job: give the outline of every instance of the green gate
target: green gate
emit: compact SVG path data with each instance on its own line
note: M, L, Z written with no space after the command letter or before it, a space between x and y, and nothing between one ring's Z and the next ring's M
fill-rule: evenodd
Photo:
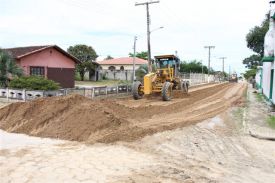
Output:
M270 92L269 99L272 99L273 91L273 87L274 73L274 69L272 69L271 72L270 85Z

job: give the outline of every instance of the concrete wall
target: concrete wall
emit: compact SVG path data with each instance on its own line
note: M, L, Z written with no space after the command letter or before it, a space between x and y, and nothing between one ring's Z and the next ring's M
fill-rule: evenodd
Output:
M273 4L271 5L270 16L269 21L270 21L269 25L269 29L265 36L264 50L263 69L263 76L262 80L263 84L263 94L268 98L272 100L269 100L275 104L275 85L274 83L275 75L274 73L273 79L273 83L271 83L272 79L271 78L271 73L272 69L275 69L275 64L274 66L275 60L274 58L273 60L275 53L275 19L272 17L275 13L275 5ZM270 93L271 91L271 86L273 90L272 93ZM274 84L273 85L273 86L270 85Z
M273 85L273 90L272 99L272 103L275 104L275 61L274 59L273 66L274 72Z
M263 94L268 98L269 98L270 90L270 79L271 71L272 63L268 62L264 62L263 65L263 86L262 84Z
M114 71L106 70L102 70L101 72L100 70L100 74L103 78L104 75L107 79L116 80L126 80L131 81L133 76L133 72L130 70L129 72L128 70L122 71Z
M259 92L262 92L262 68L261 67L257 69L256 78L255 76L256 84L257 88Z

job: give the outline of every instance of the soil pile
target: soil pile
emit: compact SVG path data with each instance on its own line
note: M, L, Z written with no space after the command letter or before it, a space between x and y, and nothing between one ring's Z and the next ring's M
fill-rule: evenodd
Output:
M77 95L39 99L30 102L22 103L14 103L0 109L0 128L9 132L23 133L35 136L58 138L68 140L84 141L88 143L100 142L107 143L118 141L131 141L154 133L186 126L194 124L205 119L210 118L224 111L234 104L238 104L241 100L246 87L246 84L222 84L218 85L212 85L194 89L187 95L176 94L176 96L172 101L166 102L161 101L161 98L151 99L144 99L136 101L131 98L117 99L109 99L93 100Z
M71 95L64 97L56 97L40 99L34 101L23 103L14 103L0 110L0 128L10 132L23 133L36 136L60 138L61 139L83 141L88 139L91 134L104 129L115 128L123 122L123 120L114 116L106 107L106 102L93 101L79 95Z

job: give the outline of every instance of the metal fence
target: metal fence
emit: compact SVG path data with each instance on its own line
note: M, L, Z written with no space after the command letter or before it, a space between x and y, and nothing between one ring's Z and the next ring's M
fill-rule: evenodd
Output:
M116 86L107 86L84 88L75 88L63 89L52 91L29 90L16 89L4 88L0 88L0 98L2 98L18 100L26 101L44 97L61 96L65 96L71 94L77 94L90 98L103 97L125 95L130 94L132 90L132 86L130 85L120 85Z
M131 94L132 90L132 86L130 85L119 85L117 86L111 86L89 87L78 88L62 89L54 91L46 91L14 89L6 88L0 88L0 98L12 99L24 101L32 100L37 98L57 96L65 96L69 94L77 94L90 98L99 98L106 97L110 96L115 97L115 96ZM187 73L189 74L183 74L182 73L181 78L190 82L190 86L211 82L215 82L219 79L213 75L209 75L209 79L207 74L192 73Z

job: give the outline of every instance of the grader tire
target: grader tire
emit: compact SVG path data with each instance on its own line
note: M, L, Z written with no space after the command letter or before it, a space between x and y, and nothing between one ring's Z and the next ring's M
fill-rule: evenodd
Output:
M136 100L141 99L143 95L139 90L140 90L141 82L140 81L136 81L133 83L132 90L133 98Z
M162 89L162 97L163 101L170 101L172 98L172 83L168 82L165 82Z
M188 92L189 86L188 82L183 82L182 85L183 92L187 94Z

